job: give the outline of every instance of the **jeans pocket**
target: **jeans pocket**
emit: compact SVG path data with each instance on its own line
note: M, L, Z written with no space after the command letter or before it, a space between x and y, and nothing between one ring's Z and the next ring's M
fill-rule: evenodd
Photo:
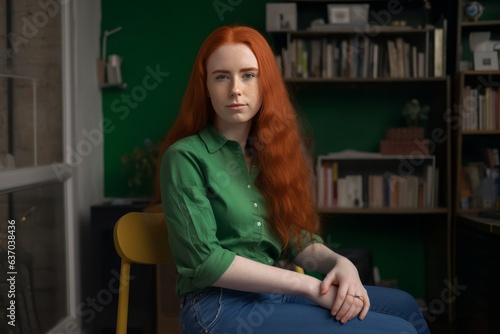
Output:
M221 312L222 306L221 297L222 299L222 289L215 288L198 294L184 306L181 311L180 318L181 327L184 333L209 333L211 328L215 326Z

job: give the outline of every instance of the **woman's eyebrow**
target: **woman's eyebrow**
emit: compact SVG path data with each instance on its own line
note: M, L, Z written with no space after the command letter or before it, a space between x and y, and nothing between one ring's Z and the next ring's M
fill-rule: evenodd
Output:
M246 67L248 68L243 68L238 72L245 72L254 71L258 71L258 68L254 67ZM219 69L212 71L212 74L221 73L229 73L232 71L227 70Z
M257 71L258 71L258 68L254 67L250 67L246 68L243 68L239 71L242 72Z

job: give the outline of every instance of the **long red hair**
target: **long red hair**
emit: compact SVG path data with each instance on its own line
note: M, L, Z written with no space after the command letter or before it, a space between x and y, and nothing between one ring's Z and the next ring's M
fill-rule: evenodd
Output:
M160 152L159 160L165 150L178 140L199 132L214 121L215 112L207 96L206 79L206 63L211 54L222 45L229 43L243 43L252 50L258 62L259 70L259 87L263 103L260 110L253 119L253 124L248 140L249 145L259 171L256 181L256 185L266 199L270 223L286 248L292 238L296 238L300 248L301 232L318 233L319 219L314 205L313 186L313 172L311 159L304 146L302 129L295 110L290 100L287 89L271 48L263 36L257 30L243 26L225 26L217 29L208 36L199 50L181 106L179 115L165 139ZM154 200L160 201L158 170Z

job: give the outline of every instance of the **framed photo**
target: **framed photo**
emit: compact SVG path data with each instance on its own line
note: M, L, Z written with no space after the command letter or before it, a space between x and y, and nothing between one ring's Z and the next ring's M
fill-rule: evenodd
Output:
M330 24L334 24L354 26L357 25L364 25L368 23L369 4L330 4L327 6L328 14L328 19Z
M272 31L292 31L297 30L297 10L296 3L266 3L266 30L271 32Z
M479 71L490 71L499 70L498 53L496 52L474 52L474 70Z
M350 18L350 7L346 5L329 5L328 7L328 11L329 23L334 24L349 24L351 23Z

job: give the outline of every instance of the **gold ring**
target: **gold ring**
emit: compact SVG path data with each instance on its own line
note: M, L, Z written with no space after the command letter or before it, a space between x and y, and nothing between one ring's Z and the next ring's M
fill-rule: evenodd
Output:
M353 297L358 299L362 301L364 304L364 301L362 297L363 296L358 295L354 295Z

